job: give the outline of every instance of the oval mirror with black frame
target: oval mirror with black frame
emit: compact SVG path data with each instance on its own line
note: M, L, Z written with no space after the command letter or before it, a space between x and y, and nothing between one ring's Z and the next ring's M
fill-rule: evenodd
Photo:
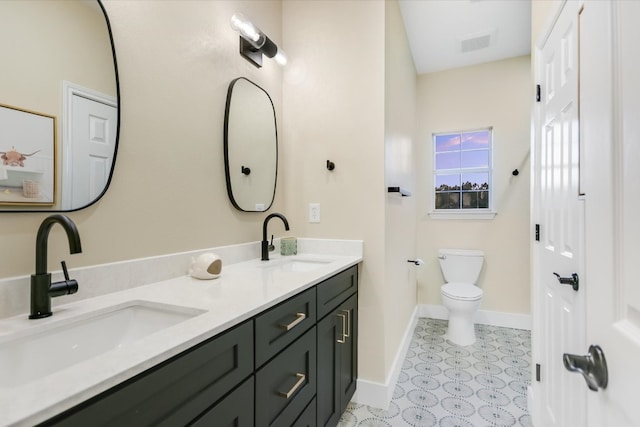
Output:
M31 0L27 1L0 1L0 37L3 57L0 84L0 211L74 211L95 203L105 192L111 180L117 152L119 128L119 89L115 51L109 20L100 0Z
M269 209L274 201L277 175L278 157L277 130L275 112L272 100L266 91L246 78L241 77L235 79L230 83L227 95L224 126L224 151L227 191L231 202L235 208L247 212L261 212Z

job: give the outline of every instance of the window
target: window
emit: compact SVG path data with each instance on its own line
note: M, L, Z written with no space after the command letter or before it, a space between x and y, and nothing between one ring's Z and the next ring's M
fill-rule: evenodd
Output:
M492 209L491 185L492 165L492 128L471 131L433 134L433 140L434 154L435 212L486 212Z

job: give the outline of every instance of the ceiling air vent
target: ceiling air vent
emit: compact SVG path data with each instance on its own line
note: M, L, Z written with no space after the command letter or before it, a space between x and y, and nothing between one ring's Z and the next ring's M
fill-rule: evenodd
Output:
M460 39L460 49L462 53L470 52L486 48L490 46L492 42L495 31L491 31L485 33L469 35L464 38Z

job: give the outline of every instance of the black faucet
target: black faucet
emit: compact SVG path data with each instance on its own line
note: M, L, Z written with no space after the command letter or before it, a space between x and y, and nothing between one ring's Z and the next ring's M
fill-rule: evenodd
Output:
M51 308L51 298L54 297L76 293L78 289L78 285L76 280L70 280L68 274L65 262L61 261L65 277L65 281L51 283L51 274L47 272L47 245L49 232L51 228L55 223L59 223L64 229L67 235L71 254L82 252L80 237L77 228L71 219L64 215L58 214L54 214L44 219L38 230L36 240L36 271L34 275L31 275L31 310L30 319L44 318L52 315Z
M269 220L275 217L280 218L283 222L285 226L285 230L289 231L289 225L287 219L282 214L278 213L272 213L265 218L263 225L263 238L261 244L261 261L269 261L269 242L267 239L267 227Z

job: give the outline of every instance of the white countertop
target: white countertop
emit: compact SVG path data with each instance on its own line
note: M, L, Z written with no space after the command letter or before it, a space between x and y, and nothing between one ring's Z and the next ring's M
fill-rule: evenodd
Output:
M132 301L146 301L203 310L204 313L125 345L69 367L62 366L55 372L43 378L16 387L0 388L0 426L31 426L74 406L223 331L361 261L362 255L307 254L290 257L272 256L268 264L257 259L224 266L220 277L213 280L200 280L184 276L54 307L52 317L30 321L26 314L0 320L0 345L12 337L27 335L36 328L53 327L82 315ZM264 268L296 257L300 259L313 259L331 261L320 265L312 271L302 272L281 271L276 268ZM0 366L0 373L11 366ZM46 353L39 356L46 358Z

